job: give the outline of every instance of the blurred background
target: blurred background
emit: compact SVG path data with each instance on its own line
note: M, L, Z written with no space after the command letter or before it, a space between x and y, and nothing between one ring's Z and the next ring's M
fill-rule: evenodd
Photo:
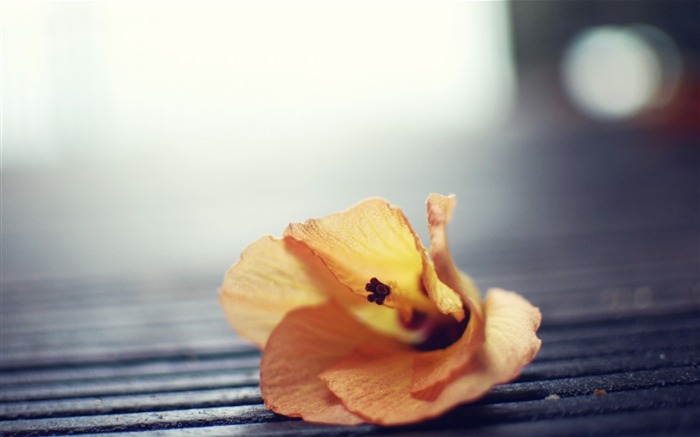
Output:
M510 247L542 236L583 238L596 230L697 229L700 222L700 72L700 6L695 1L557 2L123 2L2 1L2 279L7 281L72 277L194 275L216 286L245 245L264 234L279 234L286 224L344 209L367 196L381 196L402 207L422 237L426 240L424 202L429 192L456 193L459 201L450 237L454 246L479 248L498 241Z

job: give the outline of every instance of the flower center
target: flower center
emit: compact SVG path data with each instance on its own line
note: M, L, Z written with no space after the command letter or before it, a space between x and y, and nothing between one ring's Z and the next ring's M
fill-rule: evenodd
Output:
M387 285L378 280L375 276L365 285L365 290L371 294L366 297L369 302L373 302L378 305L382 305L387 296L391 293L391 288Z
M462 322L457 322L450 317L440 321L431 323L427 328L428 336L420 343L414 345L414 348L421 351L429 351L447 348L461 338L466 328L469 321L468 315Z
M462 322L457 322L453 317L445 315L441 315L431 318L427 314L414 310L409 321L401 319L402 326L407 330L412 331L419 331L423 333L422 337L419 341L412 344L415 349L421 351L429 351L447 348L458 340L463 334L469 321L469 313Z
M462 322L457 322L452 316L438 313L430 315L414 308L409 320L399 319L406 332L411 331L420 335L409 343L418 351L429 351L447 348L458 340L463 334L469 321L469 313ZM391 293L391 287L373 276L365 286L365 290L369 293L367 300L378 305L383 305L386 299Z

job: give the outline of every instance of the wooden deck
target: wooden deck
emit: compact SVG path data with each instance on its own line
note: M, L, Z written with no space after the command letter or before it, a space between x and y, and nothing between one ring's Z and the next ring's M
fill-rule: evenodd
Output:
M604 215L577 231L527 232L527 228L514 231L518 238L490 237L453 248L458 264L473 275L482 288L494 286L518 290L543 310L542 351L515 382L497 387L481 401L458 407L441 418L417 425L386 429L369 425L342 427L309 424L276 415L264 409L258 387L259 351L237 338L227 325L215 295L221 276L185 271L178 274L127 275L75 273L69 270L60 275L3 277L1 309L0 430L3 435L110 434L123 436L180 435L308 436L421 435L691 435L700 430L700 226L698 215L700 162L698 148L693 144L662 152L667 159L635 162L622 167L601 165L586 190L571 192L563 185L548 188L534 207L549 199L544 212L569 203L575 193L584 203L599 198L602 209L660 211L626 223L628 215ZM598 189L614 175L617 189L624 186L628 194L617 197ZM3 256L32 261L18 244L3 247ZM648 186L648 180L678 181L675 185ZM628 205L614 205L617 199L630 199ZM587 167L572 176L584 178ZM533 169L542 162L534 158Z

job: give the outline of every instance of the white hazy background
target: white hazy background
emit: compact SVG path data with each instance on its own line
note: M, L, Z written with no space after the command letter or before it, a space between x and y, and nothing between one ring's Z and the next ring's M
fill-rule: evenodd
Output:
M4 276L48 275L79 267L92 272L141 271L159 263L220 271L236 260L243 246L264 233L279 233L288 223L342 209L367 196L383 196L404 207L420 233L425 226L423 203L429 191L456 192L464 204L476 202L487 209L461 211L477 229L498 231L498 217L509 200L490 192L490 174L483 170L500 147L484 139L505 126L515 95L507 2L250 2L2 1L2 219ZM25 246L38 231L47 233L42 248ZM18 271L30 259L35 271Z

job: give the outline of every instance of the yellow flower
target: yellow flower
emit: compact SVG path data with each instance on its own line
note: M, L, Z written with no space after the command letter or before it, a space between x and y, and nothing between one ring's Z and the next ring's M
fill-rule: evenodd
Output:
M538 351L541 343L536 334L541 318L539 310L515 293L497 289L489 289L483 302L471 280L454 266L446 239L446 228L456 202L454 197L431 194L427 203L431 247L429 255L401 210L380 199L368 199L343 212L288 226L282 238L264 237L247 247L238 262L227 271L219 297L231 326L263 349L260 387L266 406L277 413L314 422L341 424L370 423L392 425L411 423L440 415L456 405L474 400L486 394L494 385L513 380Z

